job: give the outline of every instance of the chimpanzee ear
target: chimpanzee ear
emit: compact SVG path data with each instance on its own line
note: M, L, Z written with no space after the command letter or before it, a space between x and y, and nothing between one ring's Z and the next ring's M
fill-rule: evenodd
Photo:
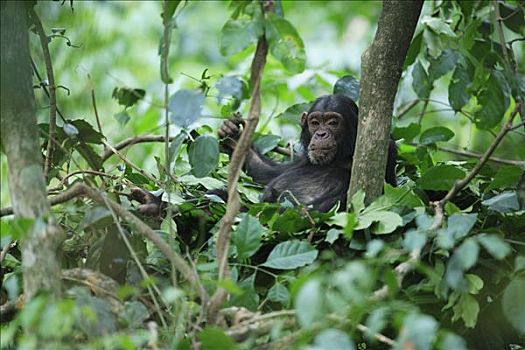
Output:
M301 125L303 126L307 124L307 120L308 112L303 112L301 116Z

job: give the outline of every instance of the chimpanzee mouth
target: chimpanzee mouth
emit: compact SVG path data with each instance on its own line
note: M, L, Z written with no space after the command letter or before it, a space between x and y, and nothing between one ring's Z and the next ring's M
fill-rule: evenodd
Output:
M331 162L335 157L336 152L334 152L333 148L326 148L324 149L318 148L314 149L310 149L308 152L308 158L312 164L319 165L324 165Z

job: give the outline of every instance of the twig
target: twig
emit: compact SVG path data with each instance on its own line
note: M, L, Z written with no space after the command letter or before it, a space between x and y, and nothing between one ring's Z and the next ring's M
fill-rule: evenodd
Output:
M423 108L419 116L418 123L419 124L421 124L424 114L425 115L430 99L425 99L424 102Z
M465 157L474 158L481 158L484 154L468 150L460 150L442 146L437 146L436 148L441 151L461 156ZM501 164L508 165L520 166L524 164L524 161L506 159L495 157L489 157L488 161ZM420 145L417 143L408 143L411 145L416 146ZM515 126L508 131L515 129Z
M395 118L399 119L401 118L416 106L421 100L420 99L416 99L404 105L402 109L398 112L398 114Z
M0 264L3 261L8 252L13 246L14 242L9 242L11 243L6 244L2 249L0 253ZM1 280L0 283L2 282Z
M139 167L134 164L130 161L123 155L117 150L107 142L103 139L102 142L108 149L109 150L116 155L125 163L141 174L143 176L158 185L160 185L159 181Z
M370 334L371 335L380 342L381 342L390 346L393 347L397 345L397 342L379 333L372 333L370 329L370 328L367 327L361 324L358 324L356 328L362 332L366 334Z
M228 202L225 215L222 218L220 227L218 232L216 245L218 268L219 271L218 276L219 281L229 277L228 258L231 231L231 227L236 216L240 209L239 198L237 191L237 184L245 159L247 153L251 144L251 138L257 126L259 118L261 106L260 95L260 85L261 75L266 62L266 57L268 50L268 45L265 38L261 37L258 42L252 65L251 74L252 92L250 102L250 108L248 117L246 121L246 125L239 139L231 157L229 168L228 181ZM210 301L207 317L209 323L217 323L218 310L226 298L228 293L224 288L218 287Z
M33 7L29 7L29 13L39 37L43 53L47 73L49 88L49 101L50 105L49 114L49 123L48 140L46 150L46 154L44 166L44 176L47 180L52 161L53 149L53 142L56 132L56 116L57 112L56 95L56 87L52 63L48 45L49 39L46 35L42 24Z
M132 145L141 143L158 142L165 142L165 136L145 135L147 136L142 136L132 137L124 140L112 147L116 150L119 151L127 147ZM108 159L115 154L112 150L105 150L102 156L102 161L104 162ZM175 137L169 137L170 142Z
M91 91L91 95L92 103L96 120L97 124L100 134L104 135L102 129L99 116L97 107L96 103L95 92L94 88L92 87Z
M107 174L103 172L91 170L79 170L68 174L62 178L59 184L55 187L48 190L48 192L52 192L62 190L65 184L66 185L68 179L76 175L83 174L85 174L94 175L102 177L108 177L114 179L118 178L118 176Z

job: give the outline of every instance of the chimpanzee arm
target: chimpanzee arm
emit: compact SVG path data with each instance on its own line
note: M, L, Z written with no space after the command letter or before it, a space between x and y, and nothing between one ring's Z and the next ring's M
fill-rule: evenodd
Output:
M260 154L252 148L248 152L245 163L245 169L248 174L252 177L255 182L266 185L272 180L283 173L287 169L291 167L295 163L278 163Z

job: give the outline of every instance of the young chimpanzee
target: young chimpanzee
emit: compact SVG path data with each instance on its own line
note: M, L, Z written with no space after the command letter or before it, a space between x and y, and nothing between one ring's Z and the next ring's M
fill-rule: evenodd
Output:
M304 112L301 117L302 129L300 139L304 154L298 156L296 160L289 163L277 163L259 154L252 148L248 153L245 164L246 171L256 182L266 185L262 195L262 201L271 202L278 201L281 196L289 191L301 204L319 211L329 211L338 201L345 207L353 156L355 148L358 122L358 109L354 101L343 95L328 95L317 98L308 112ZM240 134L241 119L232 119L224 122L218 132L219 136L225 140L224 145L231 151L234 143L228 141L237 140ZM396 149L394 141L390 139L385 180L393 186L396 184L395 175Z

